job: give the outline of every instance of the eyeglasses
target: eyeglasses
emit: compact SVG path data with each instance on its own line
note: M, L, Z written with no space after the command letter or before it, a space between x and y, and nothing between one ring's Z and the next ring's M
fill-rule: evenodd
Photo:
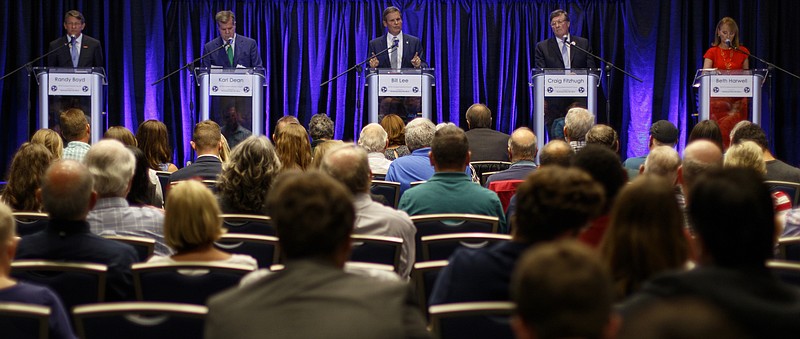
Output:
M80 22L65 22L64 24L67 26L80 26L83 24Z
M559 21L555 21L551 22L551 27L556 27L562 25L568 21L565 20L557 20Z

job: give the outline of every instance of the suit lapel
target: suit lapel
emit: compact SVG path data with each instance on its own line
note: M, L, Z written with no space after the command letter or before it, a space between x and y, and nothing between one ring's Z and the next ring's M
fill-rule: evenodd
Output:
M558 47L558 42L557 44L556 38L551 38L549 44L549 50L550 48L551 55L553 55L555 59L561 62L561 68L564 68L564 64L563 59L561 56L561 52Z
M237 34L234 40L234 52L233 63L231 67L235 67L240 63L238 62L240 55L241 43L241 39L239 39L239 35Z

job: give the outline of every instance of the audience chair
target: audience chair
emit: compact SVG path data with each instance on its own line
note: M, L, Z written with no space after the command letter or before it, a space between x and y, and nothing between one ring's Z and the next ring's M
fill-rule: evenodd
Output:
M135 293L138 300L143 301L175 302L200 305L204 305L209 296L231 287L237 286L242 277L252 271L251 267L233 264L210 262L179 262L177 263L139 263L132 266Z
M415 181L410 183L410 188L415 187L419 185L423 184L427 182L426 180L422 180L420 181Z
M775 258L780 260L784 260L794 262L800 262L800 237L786 237L778 239L777 253Z
M49 222L49 218L47 213L29 212L14 212L13 215L17 224L16 228L18 236L22 237L39 232L45 229Z
M385 181L385 178L386 174L384 173L373 173L372 178L372 180L378 180Z
M245 214L222 214L223 222L223 227L227 229L228 233L245 234L255 234L260 235L275 236L276 232L269 216Z
M481 183L486 182L481 178L483 178L482 174L486 172L497 172L502 171L507 169L511 166L512 162L502 161L476 161L472 162L469 162L475 172L476 177L482 180Z
M800 183L783 181L764 181L768 186L772 192L779 191L784 192L791 200L793 207L797 207L800 202Z
M163 200L166 201L167 195L170 185L170 177L171 173L166 171L155 171L161 186Z
M258 261L259 268L268 268L272 265L280 262L280 249L277 237L251 234L224 234L214 245L221 250L231 253L250 255Z
M480 183L483 187L487 181L489 177L490 176L494 174L501 172L499 171L487 171L489 172L485 172L481 173L480 179Z
M422 313L428 318L428 300L437 279L440 271L448 264L448 260L439 260L437 261L432 261L418 262L414 264L411 274L411 281L413 285L418 304Z
M159 339L192 338L203 338L204 322L208 311L206 306L171 303L153 302L120 302L88 305L76 307L73 313L75 320L75 329L79 337L83 339L103 338L130 339L138 338Z
M511 241L511 236L503 234L475 233L455 233L451 234L445 234L425 236L421 237L422 257L422 261L441 260L447 260L458 247L475 248L484 248L498 242L507 241Z
M373 235L361 235L351 234L352 245L352 249L350 261L382 264L392 266L396 272L399 266L400 260L401 249L403 242L402 238Z
M488 189L496 193L498 197L502 204L503 210L507 210L510 203L511 198L515 195L518 187L524 180L502 180L500 181L494 181L489 184Z
M800 287L800 263L777 260L769 260L767 263L767 267L777 278L786 283L792 285L796 287Z
M396 208L399 202L400 194L400 184L396 182L392 182L379 180L372 180L370 191L372 194L384 196L389 204L389 207Z
M430 311L431 327L434 337L442 339L467 338L493 338L500 339L505 338L514 339L510 324L510 317L514 309L513 302L470 302L463 303L446 304L431 306Z
M45 339L49 337L49 318L51 311L50 307L39 305L11 302L0 302L0 330L4 338L34 338Z
M204 179L202 180L197 180L199 181L213 192L214 192L216 195L217 191L216 187L218 182L216 180ZM180 181L175 181L170 183L170 187L171 187L178 184L185 180L178 180ZM188 179L191 180L196 180L194 179ZM166 198L165 196L165 200L166 202Z
M61 299L67 311L77 305L101 302L105 300L107 266L102 264L70 262L63 262L32 260L18 260L11 263L11 276L20 280L31 282L50 287Z
M153 256L155 244L155 240L151 238L132 236L110 235L103 235L103 237L107 239L121 242L132 246L136 251L139 258L139 262L146 262L149 258Z
M470 214L431 214L429 215L418 215L410 217L415 226L417 231L415 236L416 246L416 258L423 258L421 239L423 236L447 234L458 233L498 233L499 221L499 217Z

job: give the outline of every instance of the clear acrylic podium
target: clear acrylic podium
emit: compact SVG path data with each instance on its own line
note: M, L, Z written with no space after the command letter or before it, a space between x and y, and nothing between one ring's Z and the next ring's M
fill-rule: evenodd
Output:
M201 121L210 119L214 120L224 127L224 119L213 116L225 114L221 111L231 105L236 105L240 113L248 113L242 125L255 135L265 135L265 89L267 85L263 67L247 68L213 68L197 67L194 72L199 91L198 107Z
M34 67L33 71L39 86L38 101L39 105L39 128L52 128L59 124L59 114L66 108L63 102L69 99L79 104L73 106L81 107L89 117L91 144L101 140L103 133L103 117L104 91L103 86L107 85L105 71L100 67L61 68L51 67Z
M695 76L694 87L699 88L700 105L699 110L699 121L707 120L712 118L713 103L715 98L750 98L749 111L750 118L753 123L760 124L761 120L761 114L762 86L768 73L766 69L740 70L698 69Z
M534 89L534 131L537 136L538 149L542 148L545 143L545 121L546 101L559 98L567 99L572 98L585 98L588 110L594 114L596 120L597 108L597 88L599 84L599 70L595 69L549 69L533 68L530 73L530 84Z
M366 77L366 83L368 111L368 122L373 123L379 123L382 115L395 112L382 112L381 107L387 107L390 101L398 101L398 105L414 110L406 113L406 118L399 114L405 121L409 117L420 116L431 120L432 110L433 87L435 83L432 68L421 69L409 68L407 69L368 69Z

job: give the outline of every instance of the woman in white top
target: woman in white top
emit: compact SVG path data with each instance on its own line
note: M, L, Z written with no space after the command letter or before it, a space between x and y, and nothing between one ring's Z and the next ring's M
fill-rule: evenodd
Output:
M158 262L209 261L245 265L257 269L257 262L252 256L232 254L220 250L214 247L214 242L218 240L224 232L222 226L223 222L217 201L212 192L204 185L198 181L189 180L180 183L171 188L166 203L164 223L164 236L166 242L176 253L169 257L153 257L147 262Z

